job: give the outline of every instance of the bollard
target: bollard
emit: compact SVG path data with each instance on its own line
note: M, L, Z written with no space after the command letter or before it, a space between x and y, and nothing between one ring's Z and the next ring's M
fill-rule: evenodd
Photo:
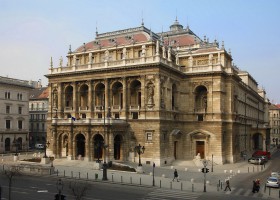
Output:
M266 184L264 187L264 193L266 193Z
M217 184L217 191L219 191L219 184Z
M170 182L170 189L172 189L172 182Z
M218 184L220 188L221 181L219 179L219 183Z
M254 171L254 165L253 167L253 173Z
M269 186L269 197L271 193L271 188Z
M248 174L249 172L249 166L248 168Z
M58 175L58 169L57 171L57 177Z
M79 180L80 178L80 171L79 173Z
M280 198L280 189L279 191L279 200Z
M113 175L112 173L112 182L114 182Z
M221 182L221 191L223 188L223 182Z
M121 184L123 181L123 177L121 175Z
M88 178L88 171L87 173L87 180Z
M161 179L160 181L160 189L161 187Z
M140 186L141 184L141 176L140 178Z
M64 171L64 178L65 176L65 169Z
M183 190L183 183L181 181L181 190Z
M194 192L194 184L192 184L192 192Z

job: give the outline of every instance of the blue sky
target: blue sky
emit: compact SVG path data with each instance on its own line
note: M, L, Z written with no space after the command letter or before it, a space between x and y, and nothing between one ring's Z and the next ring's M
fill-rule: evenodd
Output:
M189 25L191 30L201 38L205 35L211 41L217 39L220 43L224 41L226 50L231 49L234 62L240 69L248 71L258 83L260 87L267 91L267 96L272 103L280 103L279 81L280 67L280 11L280 0L161 0L45 0L0 0L0 53L1 71L0 76L7 76L27 80L42 80L45 86L48 80L44 77L50 66L50 57L53 57L54 66L58 66L61 55L65 62L70 43L73 51L85 42L94 41L96 28L101 33L141 26L142 16L145 26L155 32L167 31L177 16L179 22L185 27Z

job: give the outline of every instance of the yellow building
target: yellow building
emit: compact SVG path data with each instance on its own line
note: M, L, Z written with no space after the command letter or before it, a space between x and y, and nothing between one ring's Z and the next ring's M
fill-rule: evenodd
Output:
M268 101L263 90L259 89L257 83L249 73L240 70L233 64L230 52L226 51L223 43L220 47L217 41L210 43L206 37L202 40L187 27L185 28L176 20L170 27L170 31L159 33L155 33L148 29L143 24L139 27L100 34L96 33L95 40L84 44L74 51L70 47L67 57L67 65L63 64L62 57L58 67L54 68L52 62L47 77L49 81L50 104L48 114L48 129L47 133L50 144L48 153L57 157L68 157L68 159L81 159L89 161L93 161L100 158L104 160L123 160L138 161L138 155L135 151L135 146L140 145L145 147L145 152L141 154L142 162L148 164L154 162L158 165L170 164L175 160L189 160L198 155L202 158L209 159L213 157L215 163L235 162L241 158L242 153L249 153L256 149L266 149L266 140L268 136Z

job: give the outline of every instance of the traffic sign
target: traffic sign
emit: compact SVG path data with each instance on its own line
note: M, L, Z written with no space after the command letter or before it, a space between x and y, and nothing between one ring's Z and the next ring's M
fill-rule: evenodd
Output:
M204 173L208 173L209 171L209 169L204 167L204 168L201 169L201 172Z

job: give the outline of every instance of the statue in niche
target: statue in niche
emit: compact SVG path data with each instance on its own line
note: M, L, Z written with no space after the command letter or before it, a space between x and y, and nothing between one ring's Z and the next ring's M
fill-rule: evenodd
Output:
M108 62L109 56L109 52L107 48L105 52L105 58L104 56L106 62L107 60Z
M171 48L169 46L168 51L168 60L171 60Z
M57 103L58 99L56 90L53 94L53 107L56 108L57 108L57 105L58 101Z
M148 88L148 104L153 104L154 89L153 84L149 84L147 90Z
M126 59L126 48L123 48L123 53L122 51L123 54L122 59Z
M144 45L142 45L142 57L145 57L146 55L146 46Z
M202 101L203 105L202 105L205 110L207 109L207 97L205 95L202 99Z

